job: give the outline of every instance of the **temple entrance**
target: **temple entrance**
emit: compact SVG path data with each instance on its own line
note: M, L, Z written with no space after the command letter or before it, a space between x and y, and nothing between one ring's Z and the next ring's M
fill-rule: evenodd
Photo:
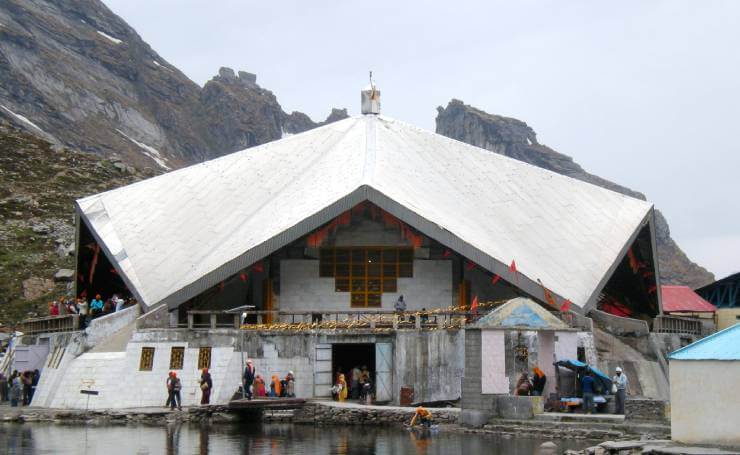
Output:
M345 344L332 344L332 371L334 375L334 381L336 381L336 377L339 372L344 373L348 384L351 382L351 370L356 367L361 369L364 366L369 369L373 383L375 383L375 363L376 355L374 343L347 343Z

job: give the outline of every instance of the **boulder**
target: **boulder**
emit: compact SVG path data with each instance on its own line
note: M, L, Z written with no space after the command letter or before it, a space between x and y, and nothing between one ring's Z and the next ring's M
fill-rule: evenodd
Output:
M49 279L36 277L32 277L22 281L23 294L23 298L27 300L35 300L51 292L54 288L54 282Z
M75 274L74 270L68 269L60 269L54 276L54 281L63 282L71 282L74 278Z

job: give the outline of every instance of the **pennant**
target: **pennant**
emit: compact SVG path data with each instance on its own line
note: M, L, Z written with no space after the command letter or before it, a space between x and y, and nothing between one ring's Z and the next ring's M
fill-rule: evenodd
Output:
M445 249L445 251L443 253L443 258L449 258L452 254L452 253L449 249Z
M475 266L475 264L471 261L467 261L466 264L466 269L468 270L472 270Z
M262 263L260 261L252 266L252 268L255 272L262 273L264 272L264 268Z
M494 286L501 278L498 274L494 274L491 281Z
M240 280L244 282L247 282L248 278L248 275L246 273L242 272L241 272L239 276Z
M566 299L561 306L560 309L561 312L565 312L569 311L570 307L572 303L570 300Z
M512 260L512 261L509 267L509 271L512 273L517 273L517 269L516 265L515 260Z
M477 314L479 304L477 295L475 296L474 296L470 309L471 313L476 314Z
M544 285L540 279L537 279L537 281L540 285L542 287L545 300L546 300L551 307L556 308L557 308L557 304L550 290L544 286Z

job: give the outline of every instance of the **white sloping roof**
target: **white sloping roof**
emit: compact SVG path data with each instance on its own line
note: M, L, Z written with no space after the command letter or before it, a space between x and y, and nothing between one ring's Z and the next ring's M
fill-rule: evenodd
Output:
M582 307L591 304L640 228L652 218L652 204L564 176L378 115L355 117L77 201L80 213L130 288L147 307L161 302L177 305L316 228L366 198L411 225L535 296L543 292L535 280L540 279L553 293ZM518 278L506 271L511 260L517 260Z

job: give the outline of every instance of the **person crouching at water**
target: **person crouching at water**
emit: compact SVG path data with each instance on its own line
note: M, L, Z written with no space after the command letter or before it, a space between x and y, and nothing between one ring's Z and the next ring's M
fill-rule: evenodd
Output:
M269 396L272 397L280 397L281 393L281 385L279 377L277 375L273 375L271 379Z
M201 405L208 405L210 402L210 398L212 387L212 379L210 374L207 368L203 368L200 382L200 386L202 393Z
M432 413L421 406L419 406L416 411L410 423L411 428L417 424L422 425L430 427L432 423Z

